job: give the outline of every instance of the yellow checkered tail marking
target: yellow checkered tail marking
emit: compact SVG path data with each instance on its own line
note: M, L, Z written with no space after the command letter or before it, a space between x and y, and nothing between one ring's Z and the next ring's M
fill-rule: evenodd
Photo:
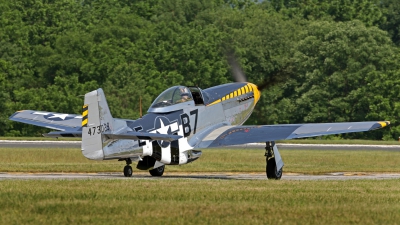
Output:
M83 107L82 116L82 127L87 127L88 121L88 105L84 105Z

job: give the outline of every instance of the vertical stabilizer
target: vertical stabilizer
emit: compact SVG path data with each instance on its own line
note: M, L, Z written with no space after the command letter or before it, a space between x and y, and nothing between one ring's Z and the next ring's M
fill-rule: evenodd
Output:
M86 94L85 95L82 117L82 143L81 147L82 153L86 158L94 160L104 160L103 143L103 137L102 133L107 132L112 132L113 124L113 120L107 103L105 97L103 90L101 88Z

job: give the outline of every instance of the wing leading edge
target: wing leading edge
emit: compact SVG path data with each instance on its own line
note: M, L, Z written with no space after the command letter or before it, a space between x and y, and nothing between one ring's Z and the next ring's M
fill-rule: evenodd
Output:
M79 133L82 129L82 115L73 114L69 114L50 112L39 111L27 110L22 110L24 111L19 111L15 113L9 117L10 120L24 123L34 125L51 129L56 130L63 131L63 133L75 133L73 134Z
M355 122L333 123L300 124L275 125L253 126L227 126L216 129L206 136L196 147L201 148L208 148L242 144L262 142L300 138L320 136L325 135L346 133L368 131L383 128L391 123L388 121L373 121L369 122Z

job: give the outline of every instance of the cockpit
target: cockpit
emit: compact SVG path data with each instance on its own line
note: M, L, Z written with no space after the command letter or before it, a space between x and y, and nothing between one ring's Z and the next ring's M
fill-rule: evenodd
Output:
M204 102L202 90L200 88L196 87L175 86L170 88L169 88L160 94L155 100L150 107L150 109L154 109L161 108L178 104L187 102L189 103L190 102L194 105L204 105Z

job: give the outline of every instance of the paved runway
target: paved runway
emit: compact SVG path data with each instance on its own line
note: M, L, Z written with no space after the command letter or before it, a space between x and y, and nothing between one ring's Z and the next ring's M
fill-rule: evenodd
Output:
M281 149L319 150L371 150L394 151L400 151L400 145L370 145L348 144L291 144L277 143L278 148ZM0 140L0 148L4 147L11 148L80 148L82 142L78 141L18 141ZM258 148L262 149L266 146L263 144L248 144L244 145L240 145L228 147L230 148L251 149Z
M81 141L18 141L4 140L0 140L0 148L80 148L81 146Z
M264 173L252 173L248 174L242 173L166 173L161 177L153 177L146 173L140 172L142 173L133 174L133 176L128 178L124 177L122 173L0 173L0 180L8 180L12 179L23 180L57 180L61 179L65 180L84 179L194 179L213 179L236 180L268 180ZM373 179L377 180L382 179L400 179L400 174L398 173L383 174L379 173L332 173L321 175L308 175L288 173L284 173L281 180L346 180Z
M253 173L249 174L241 173L192 173L188 174L180 173L170 173L166 172L163 177L152 177L146 172L134 173L133 177L128 178L124 177L122 173L0 173L0 180L11 179L20 179L24 180L35 179L216 179L239 180L265 180L267 179L264 173ZM310 175L287 173L283 173L282 180L343 180L366 179L400 179L400 174L364 173L339 173L333 173L321 175ZM278 149L285 149L336 150L363 150L386 151L400 151L400 145L352 145L310 144L278 144ZM10 141L0 140L0 148L8 147L11 148L80 148L81 141ZM259 148L264 149L264 144L247 144L249 145L234 146L234 148L249 149Z

